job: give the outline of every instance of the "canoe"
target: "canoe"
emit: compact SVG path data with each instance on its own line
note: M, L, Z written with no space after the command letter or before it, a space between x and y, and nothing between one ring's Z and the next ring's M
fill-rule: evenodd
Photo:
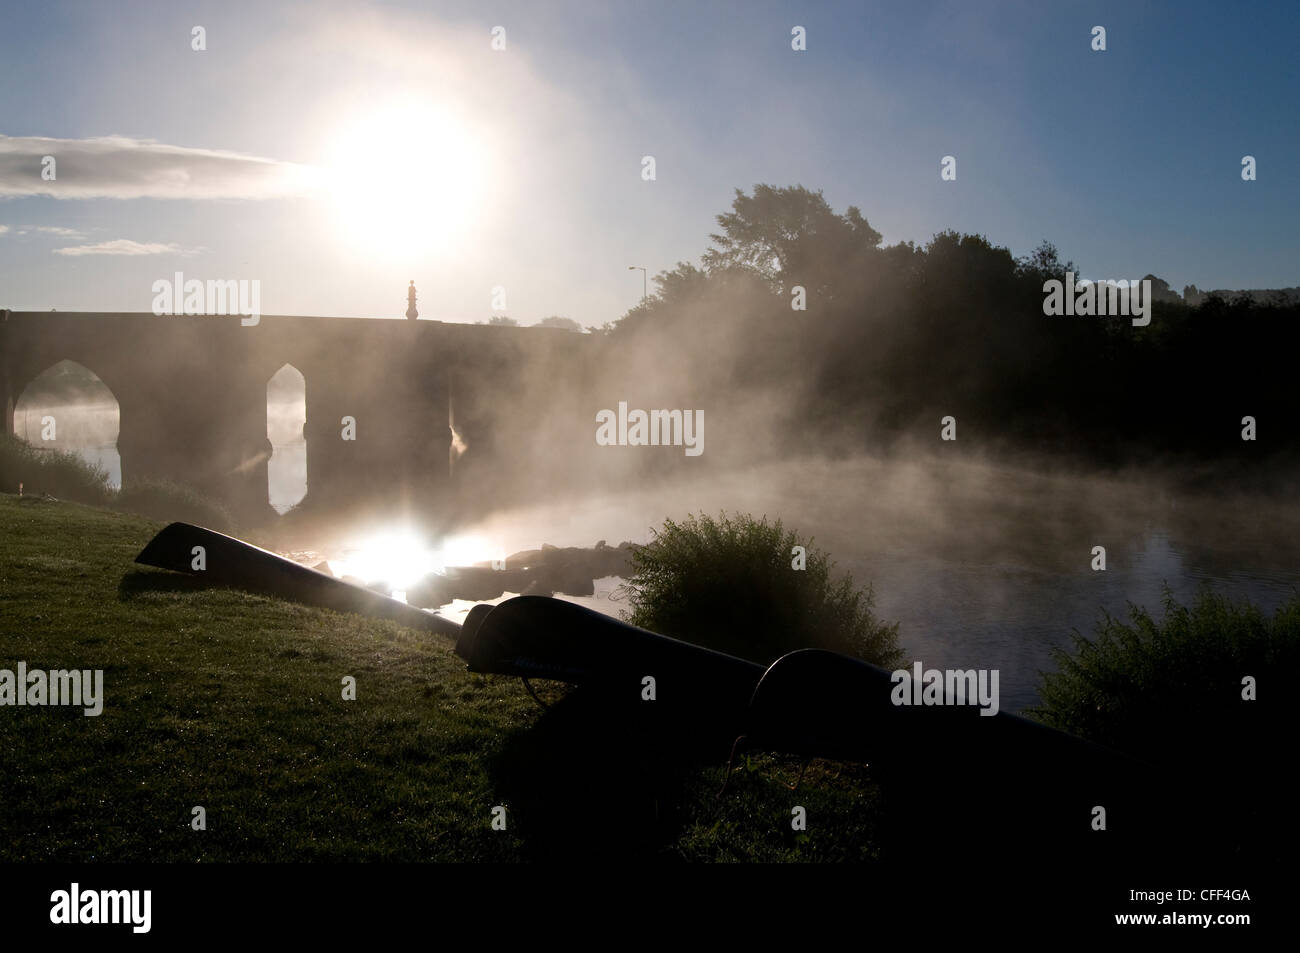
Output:
M343 612L353 612L374 617L391 619L420 630L429 631L454 638L460 635L460 626L450 620L368 589L330 576L233 537L186 523L174 522L158 533L135 558L137 563L201 577L216 585L223 585ZM197 547L202 547L204 569L195 569Z
M456 649L471 671L556 680L594 688L613 702L639 706L648 702L647 688L653 686L654 704L662 708L725 716L729 722L743 715L764 668L752 662L645 630L570 602L539 596L518 596L493 607L477 606L467 616Z

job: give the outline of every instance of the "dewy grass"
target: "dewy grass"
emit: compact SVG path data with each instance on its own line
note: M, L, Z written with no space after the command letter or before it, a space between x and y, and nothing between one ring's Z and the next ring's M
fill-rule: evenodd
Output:
M855 860L875 857L876 789L863 769L814 766L796 794L785 786L798 767L759 755L718 799L726 751L709 762L665 767L634 740L559 722L565 699L543 714L516 680L469 674L446 640L378 621L221 589L198 589L188 577L139 569L132 559L161 526L120 512L0 493L0 668L103 669L103 713L94 718L70 708L0 708L0 861L486 861L542 859L589 854L717 860ZM806 834L790 828L791 805L804 805L811 820ZM507 807L507 830L491 829L491 810L499 803ZM356 678L356 701L342 700L343 677ZM205 809L206 830L192 829L195 807ZM543 686L543 693L556 700L563 688Z

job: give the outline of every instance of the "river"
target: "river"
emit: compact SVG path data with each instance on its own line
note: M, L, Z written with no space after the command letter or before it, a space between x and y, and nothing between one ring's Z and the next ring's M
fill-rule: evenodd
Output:
M859 585L872 584L877 617L897 623L907 665L917 659L927 667L998 669L1003 710L1018 711L1037 702L1041 672L1055 669L1051 650L1071 647L1072 630L1089 636L1104 612L1127 618L1130 602L1160 615L1166 586L1184 604L1204 585L1270 613L1300 586L1300 508L1273 500L1179 495L1151 476L1084 477L962 461L886 461L865 459L827 463L783 462L698 481L689 480L557 506L545 506L500 513L474 528L507 551L551 544L590 546L597 540L647 542L652 526L693 513L746 512L780 519L834 558L837 574L848 570ZM627 605L617 597L618 579L598 580L596 596L571 600L614 615ZM1106 570L1093 570L1095 545L1105 547ZM464 603L443 610L455 619L470 606Z

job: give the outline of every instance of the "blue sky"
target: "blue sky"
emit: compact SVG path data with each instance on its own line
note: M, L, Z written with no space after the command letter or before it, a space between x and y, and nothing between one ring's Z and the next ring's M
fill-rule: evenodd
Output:
M639 264L655 272L698 259L735 190L761 182L821 189L837 211L856 204L887 241L925 241L942 228L979 233L1021 255L1049 238L1091 278L1137 277L1152 271L1178 289L1285 287L1300 284L1297 230L1300 78L1289 61L1300 24L1300 6L1290 4L1023 3L249 3L9 4L0 43L0 243L0 307L149 311L157 278L259 279L262 312L400 317L407 280L416 279L422 317L468 321L490 317L493 287L506 288L506 313L525 324L558 313L592 326L616 319L640 297ZM47 149L60 162L57 183L40 184L39 161ZM1256 156L1258 181L1241 181L1241 156ZM957 157L957 181L940 181L940 159ZM807 28L807 51L790 50L792 26ZM1090 50L1092 26L1107 28L1107 51ZM642 155L656 157L656 181L641 180ZM492 27L506 28L506 50L490 49ZM206 50L191 49L193 26L205 28Z

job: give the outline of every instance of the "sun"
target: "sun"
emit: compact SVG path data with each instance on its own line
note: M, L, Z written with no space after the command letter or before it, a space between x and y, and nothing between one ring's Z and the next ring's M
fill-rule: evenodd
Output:
M414 528L403 526L389 526L376 531L345 548L339 557L329 559L331 571L339 576L353 576L368 584L385 582L393 592L406 590L431 573L441 574L449 567L471 566L503 557L486 538L473 533L445 536L435 544Z
M486 200L493 156L485 141L468 120L447 107L427 100L386 101L365 114L342 123L328 148L326 165L332 206L340 238L356 253L384 259L413 260L447 249L466 236Z
M367 584L382 582L394 590L405 590L430 573L441 572L445 568L437 553L420 534L408 529L390 528L376 532L345 550L340 558L330 560L331 571L340 576L355 576Z

